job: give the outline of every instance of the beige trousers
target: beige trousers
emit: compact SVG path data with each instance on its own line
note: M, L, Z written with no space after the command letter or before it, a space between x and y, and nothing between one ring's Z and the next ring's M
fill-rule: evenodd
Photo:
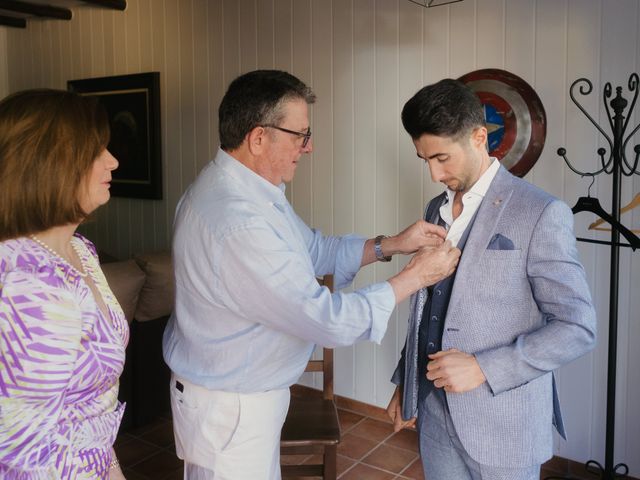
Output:
M170 384L171 405L177 455L185 461L184 480L281 480L279 451L280 433L289 406L290 394L288 389L248 394L210 390L173 375Z

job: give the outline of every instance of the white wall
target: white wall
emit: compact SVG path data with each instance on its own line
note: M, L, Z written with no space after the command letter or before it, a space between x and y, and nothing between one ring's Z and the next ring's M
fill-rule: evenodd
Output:
M571 173L554 153L559 146L566 146L574 163L585 170L597 168L596 148L604 143L567 97L569 84L581 75L593 79L596 93L583 100L585 105L601 122L605 122L600 96L605 82L625 86L630 73L639 70L640 8L636 0L472 0L428 10L403 0L130 0L126 13L79 8L71 22L49 21L31 23L26 31L8 30L9 90L41 86L65 88L66 80L156 70L161 72L164 201L148 201L114 198L85 231L101 248L122 258L143 250L165 248L170 243L172 212L180 195L217 148L217 106L228 82L240 73L259 67L288 69L313 86L320 99L313 109L314 154L300 165L295 180L288 191L295 208L306 221L328 233L340 234L355 231L367 236L395 232L420 217L425 201L439 192L415 154L398 118L402 105L420 86L447 76L456 77L478 68L504 68L524 78L536 89L546 108L549 127L544 152L527 179L572 204L578 196L585 194L588 182ZM558 442L557 454L582 461L594 458L603 463L609 260L607 247L581 243L580 248L599 313L600 338L596 351L558 372L570 443ZM615 462L626 461L635 475L640 474L640 345L632 340L640 337L639 254L623 248L621 259L618 389ZM392 390L389 379L403 343L406 329L407 305L401 305L393 315L383 345L362 344L336 351L336 393L384 407ZM368 268L357 277L357 286L388 277L401 267L402 258ZM592 191L610 209L611 178L601 177ZM606 239L606 234L586 231L593 218L588 214L576 215L576 233ZM623 181L623 206L640 190L640 177ZM627 224L640 229L640 210L623 218Z

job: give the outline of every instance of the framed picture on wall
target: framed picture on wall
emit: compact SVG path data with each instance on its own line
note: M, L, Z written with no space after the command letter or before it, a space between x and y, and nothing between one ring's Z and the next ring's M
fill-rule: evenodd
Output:
M106 110L109 120L111 136L107 149L119 162L119 167L113 173L111 192L113 196L148 199L162 199L162 171L160 129L160 93L158 72L145 73L67 81L68 89L83 95L97 96Z

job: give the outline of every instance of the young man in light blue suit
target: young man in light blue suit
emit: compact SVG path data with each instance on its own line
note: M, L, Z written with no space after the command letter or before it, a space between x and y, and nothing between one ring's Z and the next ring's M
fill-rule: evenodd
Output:
M416 422L425 477L440 480L538 480L541 464L553 455L552 427L565 437L553 371L594 348L596 319L583 267L578 258L571 211L564 203L505 170L486 150L487 135L482 106L475 93L459 81L447 79L423 88L405 104L402 114L403 125L412 138L419 158L427 162L433 181L444 183L448 189L428 203L425 215L426 221L446 226L449 239L463 251L457 272L431 287L425 288L413 295L406 343L392 381L398 386L387 409L397 430Z

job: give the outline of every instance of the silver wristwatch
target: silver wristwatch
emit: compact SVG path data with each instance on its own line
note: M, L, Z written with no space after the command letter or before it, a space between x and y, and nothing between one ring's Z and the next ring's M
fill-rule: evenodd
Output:
M393 256L384 256L383 251L382 253L381 240L388 237L384 235L377 235L379 236L375 237L374 243L374 247L375 255L377 260L383 262L387 262L391 261L392 257Z

